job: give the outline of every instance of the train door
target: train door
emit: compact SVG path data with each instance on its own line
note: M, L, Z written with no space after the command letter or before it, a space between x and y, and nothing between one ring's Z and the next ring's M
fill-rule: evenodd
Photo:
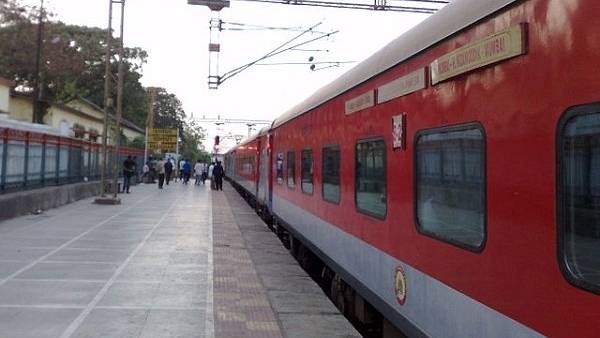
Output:
M261 183L264 179L262 168L263 164L262 158L260 154L262 146L261 140L259 139L255 150L253 155L256 160L256 166L253 170L253 176L254 174L253 181L254 185L252 193L260 202L261 198L260 196L261 192Z
M267 151L268 147L268 141L264 142L260 141L259 144L259 148L257 149L260 163L259 170L258 191L257 198L260 204L261 205L265 205L267 200L267 196L268 166L268 157L265 156L265 152Z
M275 168L273 166L274 162L273 157L274 159L273 150L273 138L271 134L267 134L267 142L266 163L266 167L267 174L266 178L268 194L267 194L268 200L265 202L270 213L272 209L272 201L273 179L273 173Z
M271 188L272 190L271 181L271 169L270 165L271 161L271 139L268 134L266 138L260 149L260 172L259 189L257 197L261 205L262 205L269 210L271 209Z

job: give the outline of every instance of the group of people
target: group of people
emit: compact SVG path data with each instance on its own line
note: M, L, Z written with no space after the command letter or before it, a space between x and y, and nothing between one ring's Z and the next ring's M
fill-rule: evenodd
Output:
M189 159L182 159L176 166L176 162L174 158L170 156L166 159L160 158L154 160L148 161L144 167L144 177L151 176L153 183L155 176L158 180L158 188L163 190L164 184L168 185L171 180L177 181L181 180L182 184L187 185L193 174L195 179L195 185L205 184L206 179L211 179L211 188L214 190L222 190L224 173L224 169L220 161L218 161L207 164L198 159L193 167ZM129 193L131 178L135 173L135 160L129 155L123 164L123 175L124 179L123 188L123 192ZM176 167L179 171L179 175L176 175Z

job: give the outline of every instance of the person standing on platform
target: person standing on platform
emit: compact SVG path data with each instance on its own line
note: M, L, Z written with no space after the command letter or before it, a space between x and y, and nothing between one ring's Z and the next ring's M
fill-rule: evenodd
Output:
M165 175L165 179L166 185L169 185L173 172L173 162L171 157L170 156L164 164Z
M156 166L156 171L158 175L158 187L159 189L163 189L163 185L165 180L165 163L162 158L159 158L159 159Z
M135 172L135 163L133 160L131 155L129 155L123 164L123 186L122 193L130 193L130 189L131 177L134 176Z
M223 183L224 169L220 161L217 161L213 169L213 178L215 182L215 189L223 191L222 190Z

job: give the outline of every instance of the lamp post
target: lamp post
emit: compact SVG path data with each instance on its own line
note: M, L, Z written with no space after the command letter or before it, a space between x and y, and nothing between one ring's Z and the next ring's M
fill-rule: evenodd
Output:
M109 5L108 24L106 40L105 68L104 97L104 116L102 138L102 154L103 152L101 171L102 197L105 197L106 193L106 171L108 159L107 152L107 140L109 125L109 108L113 104L109 104L110 98L110 65L112 41L112 0L109 0Z
M44 6L44 0L40 0L40 11L38 20L38 24L36 48L35 69L35 84L33 92L34 97L33 100L33 106L32 123L42 123L41 112L41 98L42 94L41 67L41 59L43 44L43 28Z
M104 96L104 126L102 136L102 143L103 161L101 171L102 197L106 197L106 171L108 160L108 130L110 127L109 119L110 109L113 105L111 95L111 87L110 83L111 75L112 35L112 21L113 3L121 3L121 8L120 43L119 50L117 96L116 119L114 135L114 141L115 149L113 159L113 170L114 176L111 184L113 196L116 199L118 191L118 180L120 163L119 159L120 145L120 128L122 112L122 97L123 75L123 54L124 8L125 0L109 0L109 6L108 25L106 41L105 69Z
M112 0L115 2L121 4L120 36L119 43L118 79L117 88L117 112L115 132L115 150L113 166L114 165L113 187L114 185L113 193L113 197L117 198L118 188L118 182L120 162L120 150L121 132L122 104L123 80L123 66L124 48L123 44L124 28L124 16L125 0Z

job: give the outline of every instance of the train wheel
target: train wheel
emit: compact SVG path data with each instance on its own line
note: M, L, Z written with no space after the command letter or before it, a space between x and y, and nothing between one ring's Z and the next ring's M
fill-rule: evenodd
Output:
M276 232L276 229L272 219L269 215L268 217L264 217L266 218L265 221L267 225L267 226L271 231Z
M335 275L333 279L331 284L331 288L330 292L332 301L336 307L337 307L341 314L346 315L346 303L344 294L345 288L345 284L339 275Z
M306 272L308 264L307 259L308 261L306 249L302 244L298 250L297 255L297 259L300 264L300 265Z
M316 255L314 255L312 251L301 243L298 252L298 260L303 268L309 275L310 277L318 283L320 283L321 274L322 274L323 265Z
M344 314L348 319L352 321L356 320L355 312L356 306L355 301L356 293L354 289L346 285L345 285L342 298L343 296L344 302L343 300L344 310Z
M335 276L331 281L329 292L329 295L331 300L336 307L337 307L337 301L339 294L338 295L337 280L337 276Z
M274 224L275 232L278 237L281 241L283 245L286 249L290 250L291 246L291 244L285 228L282 227L277 220L277 218L274 218L273 222Z
M319 283L323 291L325 291L330 298L331 298L331 285L333 281L334 275L333 271L329 269L326 265L323 265L322 268L320 278L320 283Z
M343 292L339 292L338 296L337 297L337 301L335 304L338 309L342 315L346 316L346 304L344 294Z

